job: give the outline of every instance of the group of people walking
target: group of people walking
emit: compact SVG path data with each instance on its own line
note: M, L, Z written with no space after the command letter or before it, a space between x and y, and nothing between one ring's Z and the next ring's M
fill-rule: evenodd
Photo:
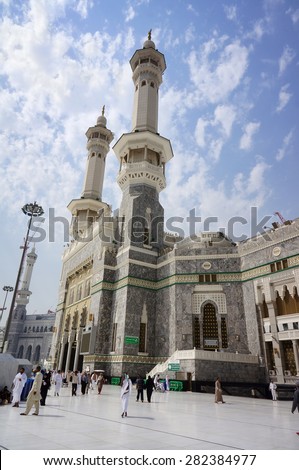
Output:
M54 396L59 396L64 379L63 374L59 370L53 373L44 371L43 374L40 366L36 366L33 371L34 377L32 387L27 397L26 406L26 410L20 414L23 416L28 415L34 405L34 410L33 415L37 416L39 413L39 407L45 405L47 394L52 382L54 385ZM98 389L98 394L102 394L101 393L105 379L103 373L88 376L86 372L80 374L76 371L69 374L67 378L72 385L72 396L76 395L79 382L81 385L81 391L83 395L96 384ZM147 401L150 404L153 391L157 389L157 385L158 381L149 376L144 380L139 374L136 381L136 391L137 389L136 401L144 402L144 391L146 391ZM27 380L27 376L22 366L13 381L12 402L12 407L19 407L22 392ZM120 397L121 397L122 413L123 418L128 416L128 408L129 400L132 390L132 381L128 374L124 373L122 377ZM215 403L225 403L223 399L220 377L217 377L215 384ZM295 384L296 388L294 394L291 411L293 414L296 409L299 413L299 380ZM277 399L276 388L271 380L269 388L274 402Z

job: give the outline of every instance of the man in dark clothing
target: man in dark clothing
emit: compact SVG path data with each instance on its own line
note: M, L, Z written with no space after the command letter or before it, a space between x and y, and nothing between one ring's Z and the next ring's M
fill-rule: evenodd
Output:
M154 382L153 380L149 375L146 381L147 400L150 404L151 401L151 397L153 392L154 386Z
M144 388L144 380L140 377L142 376L138 375L136 383L137 391L137 396L136 401L138 402L140 396L142 403L144 400L143 390Z
M44 372L43 375L43 379L40 391L41 397L40 404L41 406L45 406L45 405L47 394L51 384L51 374L46 372Z

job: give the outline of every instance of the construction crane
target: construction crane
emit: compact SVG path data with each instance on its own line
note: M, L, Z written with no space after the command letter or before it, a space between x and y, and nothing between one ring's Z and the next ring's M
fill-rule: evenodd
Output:
M277 215L279 218L282 224L284 224L286 221L280 212L276 211L275 213L274 211L274 215Z

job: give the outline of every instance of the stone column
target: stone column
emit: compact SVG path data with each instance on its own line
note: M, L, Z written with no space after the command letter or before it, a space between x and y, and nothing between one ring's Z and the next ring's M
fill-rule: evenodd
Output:
M278 333L276 321L275 309L273 303L267 303L268 308L270 323L271 333L272 339L272 343L274 354L275 367L276 369L277 382L284 383L284 377L282 357L283 351L281 347L280 342L278 338Z
M68 372L70 365L70 361L72 349L72 344L74 336L73 330L69 335L68 340L69 345L68 349L66 361L65 370L66 374Z
M78 363L80 351L81 340L82 334L82 329L81 326L77 332L76 337L76 347L74 363L74 370L77 370L78 368Z
M273 285L268 281L264 281L264 288L265 300L267 304L269 316L272 340L272 344L274 353L274 357L275 365L276 370L277 382L284 383L283 363L282 359L283 351L280 344L276 320L276 309L275 294Z
M58 366L58 370L62 370L63 361L65 348L67 343L67 338L66 334L64 334L62 339L60 351L59 361Z
M296 367L296 375L299 376L299 358L298 345L298 341L296 340L292 340L293 349L295 361Z

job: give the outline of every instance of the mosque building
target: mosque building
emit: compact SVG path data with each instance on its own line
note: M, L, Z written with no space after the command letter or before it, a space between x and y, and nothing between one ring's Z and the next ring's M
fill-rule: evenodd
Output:
M205 232L183 239L164 232L164 210L159 200L159 194L166 186L167 163L174 157L170 140L158 133L159 90L166 67L165 56L156 49L150 33L141 49L136 50L130 61L135 92L133 107L132 130L120 136L114 145L113 150L119 162L117 182L123 192L119 210L112 212L110 203L102 201L102 192L105 181L105 163L114 135L108 127L104 108L95 125L87 129L87 162L82 194L68 205L72 218L71 228L72 240L64 252L54 333L49 360L53 368L64 370L104 370L107 376L118 377L125 371L134 376L147 373L168 373L192 383L201 380L214 380L219 374L223 381L250 383L267 383L270 375L281 383L292 382L299 373L299 219L274 224L272 229L237 244L220 232Z

